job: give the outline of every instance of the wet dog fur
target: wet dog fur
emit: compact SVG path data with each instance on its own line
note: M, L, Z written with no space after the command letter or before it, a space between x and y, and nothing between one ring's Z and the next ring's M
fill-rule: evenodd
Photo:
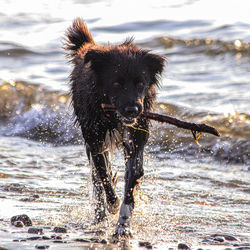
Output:
M130 224L135 204L134 194L144 174L143 165L143 151L148 139L148 133L142 130L149 130L149 122L140 116L143 111L150 111L153 105L159 78L164 68L165 59L161 56L139 48L134 45L132 39L126 41L119 45L99 45L95 43L83 20L78 17L66 32L65 48L73 66L73 70L70 76L71 85L72 101L77 121L81 128L86 147L87 154L92 166L92 179L94 187L95 205L95 222L100 222L104 220L108 212L115 214L120 211L119 217L115 231L116 236L130 236ZM126 168L124 198L121 204L115 190L117 178L112 172L109 157L109 151L113 149L114 145L122 147L124 152ZM115 105L117 112L106 112L101 108L102 103ZM144 129L139 130L134 128Z

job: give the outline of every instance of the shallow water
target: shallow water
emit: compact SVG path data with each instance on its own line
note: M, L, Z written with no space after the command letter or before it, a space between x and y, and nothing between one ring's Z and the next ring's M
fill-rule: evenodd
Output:
M156 106L156 112L170 115L186 121L209 124L216 127L221 133L220 139L210 135L202 135L200 141L202 149L195 143L190 133L167 124L152 123L150 141L145 154L145 177L138 195L132 227L134 237L129 244L135 250L147 240L157 249L177 248L178 243L186 243L194 249L217 249L234 248L250 244L249 227L249 216L250 116L249 112L250 96L250 20L246 1L136 1L82 1L76 0L23 2L2 0L0 11L0 232L0 246L12 249L33 249L38 245L49 245L50 249L119 248L123 245L113 245L111 239L117 217L110 215L107 222L99 226L92 226L93 214L89 168L79 128L74 125L68 92L68 76L71 69L62 51L62 38L66 29L75 17L79 16L85 19L98 43L120 42L133 35L136 44L167 56L168 64L163 75ZM49 240L28 240L32 235L27 233L27 228L17 228L10 225L10 217L20 214L28 214L36 227L43 227L46 236L54 235L53 226L67 226L68 234L62 234L62 244ZM119 175L118 194L122 199L124 170L123 156L116 151L112 162ZM108 240L109 244L97 244L92 241L84 243L77 240L96 238Z
M182 159L162 159L147 151L145 169L146 174L138 195L132 228L135 238L130 244L138 247L138 241L149 241L157 248L175 246L179 241L185 242L194 247L201 245L207 246L201 243L212 235L217 233L235 236L238 241L224 242L221 245L242 244L249 242L248 232L249 226L247 218L249 205L249 175L237 165L226 165L195 162L189 162ZM107 222L100 226L91 226L93 214L91 205L89 201L91 198L88 163L82 146L53 147L23 139L1 137L1 153L0 157L2 166L0 176L0 191L1 202L0 211L2 223L1 234L8 235L1 241L3 246L14 246L22 248L22 244L12 243L13 239L25 239L27 232L23 229L15 229L9 225L9 220L13 215L27 213L32 218L34 226L43 227L47 226L46 235L52 235L51 229L55 226L66 225L70 232L64 238L70 246L76 245L75 239L81 237L90 237L89 230L105 230L105 234L100 238L108 238L112 235L115 224L116 217L110 215ZM118 194L122 198L124 169L121 155L117 153L113 156L114 168L119 174ZM208 242L210 248L214 245L219 246L219 242ZM25 245L39 244L27 241Z

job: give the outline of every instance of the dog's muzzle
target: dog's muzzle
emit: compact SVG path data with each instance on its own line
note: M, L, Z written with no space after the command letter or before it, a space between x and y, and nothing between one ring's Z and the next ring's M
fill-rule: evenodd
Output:
M136 122L136 118L127 118L118 113L118 116L120 120L123 124L127 126L131 126L135 124Z
M128 126L131 126L135 124L136 122L136 118L140 115L141 111L141 109L138 105L134 105L132 106L125 106L122 110L122 112L119 112L118 110L118 116L122 123Z

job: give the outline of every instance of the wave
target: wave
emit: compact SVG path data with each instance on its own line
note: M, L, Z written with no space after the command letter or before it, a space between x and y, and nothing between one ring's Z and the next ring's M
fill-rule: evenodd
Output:
M72 116L72 112L70 108L70 99L69 95L60 93L56 91L48 91L38 85L30 84L21 81L17 82L5 83L0 86L0 122L1 126L0 130L0 134L6 136L19 136L35 140L42 142L51 143L55 145L60 145L77 144L82 143L81 135L78 127L74 123Z
M236 40L232 42L228 42L220 40L206 39L188 39L190 40L175 39L168 37L163 37L158 39L160 40L160 41L165 47L182 46L192 51L192 53L204 53L208 55L219 55L227 53L230 53L237 54L237 56L250 56L250 43L243 42L239 40Z
M29 54L35 55L39 53L37 53L31 50L23 48L12 48L10 49L0 50L0 57L6 57L8 56L17 57Z
M250 56L250 43L239 40L229 41L217 40L219 39L202 38L186 39L170 37L171 36L164 36L162 37L154 38L144 42L137 42L137 45L150 48L163 47L168 50L166 52L167 56L178 54L204 54L212 56L221 55L228 53L230 53L239 58L243 56ZM0 57L20 57L26 55L37 56L41 55L44 56L57 54L62 52L56 50L40 51L33 50L14 43L4 42L0 42Z
M166 53L169 55L176 54L188 54L193 53L191 54L196 54L200 53L208 55L221 55L227 53L232 53L238 57L245 56L250 56L250 43L244 42L240 40L229 41L225 41L207 38L205 39L198 38L192 39L180 39L167 36L162 37L158 37L153 40L142 43L139 45L150 46L163 46L167 49L178 48L178 50L174 50Z
M172 156L176 157L176 155L183 158L191 160L199 158L199 159L203 158L207 161L213 159L224 162L233 164L250 164L249 154L250 148L250 115L244 113L224 114L216 114L218 113L209 114L205 112L189 109L179 106L163 103L159 103L157 106L157 112L164 113L185 121L200 123L205 123L216 128L220 132L221 136L220 138L207 134L203 134L199 140L200 146L196 144L190 131L177 128L171 125L166 124L162 125L155 122L153 124L153 131L151 141L151 145L158 145L158 150L153 150L160 158L163 152L171 152Z
M83 143L79 127L75 125L69 95L58 91L48 91L40 86L20 81L18 82L8 82L0 85L0 136L19 136L38 141L58 145L73 145ZM217 128L220 132L222 136L218 138L211 135L203 135L200 140L202 148L195 144L191 132L166 124L162 125L152 121L150 143L150 150L155 153L160 157L167 152L169 156L174 155L188 158L205 157L208 161L211 157L216 160L231 163L249 164L250 132L249 126L250 120L250 115L243 113L225 114L212 114L165 103L158 103L155 109L157 113L167 114L182 120L199 123L206 123Z
M9 42L0 42L0 57L4 58L5 57L9 58L11 57L18 58L16 57L31 56L35 57L38 56L48 56L55 55L61 53L60 51L55 50L51 49L41 50L32 49L18 44Z

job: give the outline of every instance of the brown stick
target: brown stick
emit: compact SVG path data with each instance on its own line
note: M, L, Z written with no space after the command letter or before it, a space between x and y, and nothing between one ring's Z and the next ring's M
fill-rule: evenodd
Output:
M175 118L165 115L149 112L143 112L142 115L144 118L154 120L160 122L164 122L177 126L177 127L193 131L203 132L212 134L216 136L220 136L219 132L213 127L209 126L205 124L201 124L191 123L179 120ZM116 110L115 106L108 104L101 104L102 108L106 111L116 111Z

